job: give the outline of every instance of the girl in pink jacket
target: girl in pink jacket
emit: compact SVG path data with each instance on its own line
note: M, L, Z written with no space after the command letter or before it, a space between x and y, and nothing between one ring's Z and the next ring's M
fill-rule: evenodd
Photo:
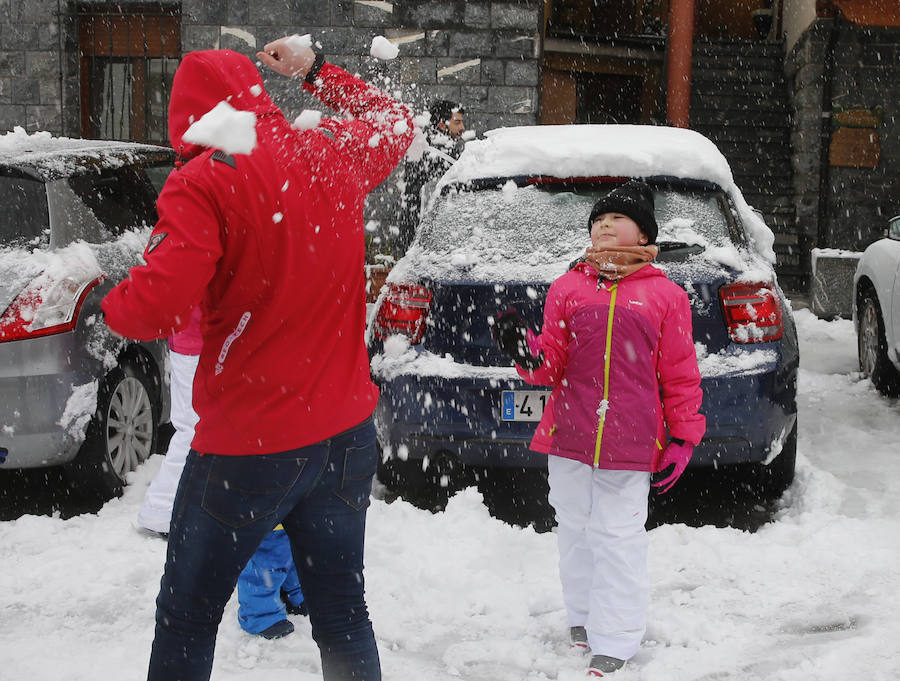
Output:
M548 454L550 501L556 512L562 586L572 645L592 652L589 675L599 677L615 672L638 651L645 629L649 597L646 524L651 473L674 467L670 475L654 485L668 490L682 473L705 430L705 418L698 413L703 398L693 341L690 303L685 292L650 263L658 253L652 191L644 182L631 180L595 203L588 222L591 244L582 260L551 284L545 304L542 334L534 336L513 309L499 316L493 332L500 348L516 361L519 374L528 383L554 386L530 448Z

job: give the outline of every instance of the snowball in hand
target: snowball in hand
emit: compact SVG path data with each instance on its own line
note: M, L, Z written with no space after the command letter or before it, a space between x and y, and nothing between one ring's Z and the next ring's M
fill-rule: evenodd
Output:
M299 35L295 34L286 38L285 45L295 53L295 54L306 48L311 48L312 42L310 34Z
M391 42L383 36L377 36L373 38L370 51L371 56L383 60L391 60L396 58L399 53L399 47Z
M306 109L294 120L293 125L294 128L304 130L313 129L319 126L322 118L322 112L316 110Z
M228 154L250 154L256 146L256 117L253 112L235 110L228 102L222 101L190 126L183 136L184 141L201 146L220 149Z

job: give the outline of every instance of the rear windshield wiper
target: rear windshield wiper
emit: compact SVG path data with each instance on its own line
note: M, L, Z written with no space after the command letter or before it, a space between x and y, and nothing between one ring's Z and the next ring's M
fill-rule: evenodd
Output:
M661 241L656 244L659 248L660 252L668 252L682 250L690 250L694 252L700 252L704 250L704 247L698 244L690 244L686 242L678 241Z

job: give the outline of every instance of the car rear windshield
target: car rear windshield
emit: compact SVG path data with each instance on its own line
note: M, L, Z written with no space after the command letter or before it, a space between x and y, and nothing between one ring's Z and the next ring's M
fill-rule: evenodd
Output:
M62 245L78 239L93 243L99 243L116 238L128 229L154 224L157 218L155 207L157 192L143 167L126 167L74 176L49 183L51 213L53 217L55 245Z
M613 186L572 189L553 185L530 185L520 187L511 182L500 188L492 189L450 191L438 198L433 208L423 218L418 241L425 251L459 257L470 254L480 260L556 261L580 256L589 243L588 220L593 204ZM725 200L721 191L700 189L659 189L654 191L655 212L659 228L658 243L668 242L700 249L732 243L735 239L734 227L727 217Z
M21 247L26 246L39 247L49 244L49 217L45 186L43 182L24 177L0 176L0 233L0 245Z

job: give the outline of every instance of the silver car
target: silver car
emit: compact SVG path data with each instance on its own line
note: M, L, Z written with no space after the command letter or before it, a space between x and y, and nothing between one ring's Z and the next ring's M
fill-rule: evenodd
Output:
M101 319L100 300L139 261L156 216L155 203L159 188L172 167L173 155L167 148L131 143L55 138L46 133L28 135L19 129L0 138L0 310L5 310L0 318L0 470L64 465L71 484L109 496L120 493L127 474L154 452L160 423L169 419L165 342L137 343L112 336Z

